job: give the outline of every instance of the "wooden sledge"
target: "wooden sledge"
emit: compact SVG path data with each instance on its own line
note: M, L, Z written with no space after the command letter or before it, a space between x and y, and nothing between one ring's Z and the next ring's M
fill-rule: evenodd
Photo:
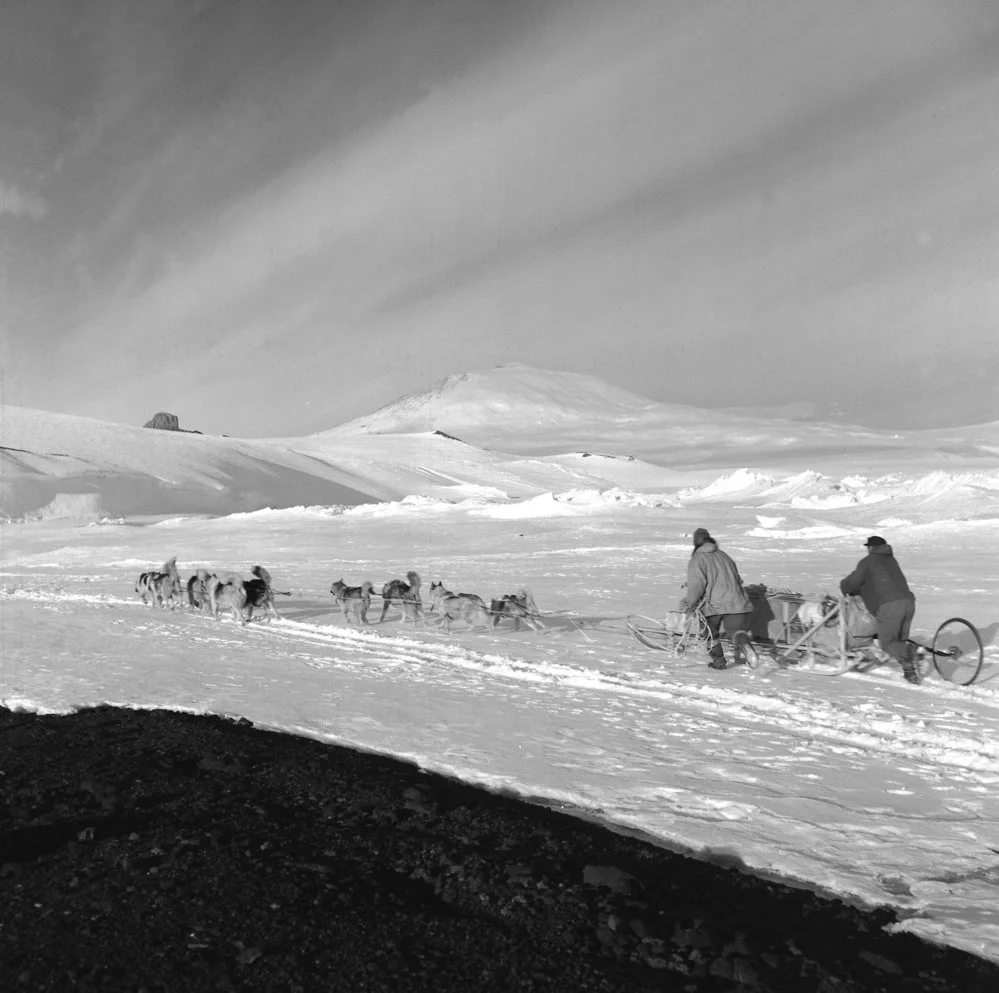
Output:
M864 638L862 645L855 645L845 620L844 599L813 601L794 593L781 591L768 595L754 595L754 610L749 619L750 638L741 646L748 666L756 670L768 657L778 668L795 669L826 675L839 675L864 662L873 661L867 647L872 639ZM699 611L691 615L676 611L659 620L642 615L629 615L626 619L627 628L639 642L647 647L680 655L699 647L707 648L711 638L707 622ZM807 604L810 609L801 610Z

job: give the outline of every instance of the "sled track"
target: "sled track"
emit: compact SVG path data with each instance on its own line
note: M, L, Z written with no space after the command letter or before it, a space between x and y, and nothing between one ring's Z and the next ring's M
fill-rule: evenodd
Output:
M475 681L504 681L565 694L598 694L655 711L693 714L704 721L720 715L742 724L748 732L769 733L775 726L806 743L820 741L830 751L883 757L887 761L916 760L952 773L959 770L994 789L999 780L999 739L987 739L959 719L949 723L923 721L918 710L902 713L874 702L861 708L829 699L814 687L790 681L778 687L744 679L728 685L706 675L701 664L667 666L653 672L612 672L556 660L529 660L508 653L477 650L462 642L460 633L450 636L429 631L421 635L391 634L283 619L240 627L229 620L218 623L206 614L154 610L134 599L107 595L88 595L51 587L0 591L0 599L24 599L51 606L105 606L111 618L125 608L140 608L154 638L157 631L176 637L187 631L194 642L203 642L206 651L255 645L296 663L334 674L340 671L465 685L474 693ZM966 703L968 690L952 691L942 686L935 691ZM993 695L981 693L976 702L990 708L999 707ZM844 678L866 680L872 677L853 675Z
M720 687L715 682L694 684L655 677L613 673L561 663L536 662L502 654L478 652L449 638L440 642L284 621L251 629L263 641L280 642L292 647L306 643L349 653L351 659L309 660L310 666L330 669L411 666L422 676L433 670L440 676L472 674L518 682L556 686L565 691L589 691L658 704L666 712L673 709L693 710L704 716L724 714L753 726L769 727L778 722L784 730L809 740L823 740L832 750L853 750L868 756L877 752L892 760L917 758L948 768L957 768L984 773L988 783L999 782L999 741L954 734L943 735L916 722L900 722L814 698L791 703L790 693L762 694Z

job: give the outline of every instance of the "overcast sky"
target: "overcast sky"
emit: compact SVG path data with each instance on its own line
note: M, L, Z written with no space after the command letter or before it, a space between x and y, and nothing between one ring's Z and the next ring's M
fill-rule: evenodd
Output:
M0 6L0 386L4 402L140 424L159 409L177 413L185 426L243 436L295 435L329 428L448 375L512 361L591 374L654 399L713 407L811 402L863 423L911 426L999 420L999 5L992 0L718 0L503 0L15 0Z

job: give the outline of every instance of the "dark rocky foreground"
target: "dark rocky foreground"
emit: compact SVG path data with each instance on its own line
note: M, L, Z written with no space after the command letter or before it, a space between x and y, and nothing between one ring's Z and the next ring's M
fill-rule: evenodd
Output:
M0 711L0 990L145 990L403 991L770 990L829 993L999 989L999 968L974 957L881 930L893 918L886 910L873 913L669 853L566 816L422 773L410 765L218 718L100 708L61 718Z

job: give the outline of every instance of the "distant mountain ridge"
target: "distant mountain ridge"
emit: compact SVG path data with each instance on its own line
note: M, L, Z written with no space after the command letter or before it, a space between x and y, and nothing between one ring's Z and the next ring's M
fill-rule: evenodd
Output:
M333 429L337 431L377 433L410 433L437 430L450 431L449 425L455 427L488 423L497 418L504 418L506 422L528 427L587 422L603 417L634 417L657 406L656 401L633 394L592 376L561 371L545 370L513 362L485 372L465 372L448 376L425 390L409 393L369 414L356 418Z
M774 459L797 447L841 456L850 451L891 451L912 447L921 451L956 436L967 442L960 430L899 432L817 420L808 404L768 409L764 415L660 402L628 392L592 375L541 369L514 362L485 371L448 376L426 390L410 393L370 413L310 437L319 438L350 434L399 434L440 431L483 448L527 455L551 455L596 448L617 455L632 455L664 465L678 458L691 465L708 459ZM995 444L999 434L994 426L984 425L977 433L986 444Z
M590 376L517 365L447 377L426 391L406 395L372 413L325 432L297 438L240 439L147 429L11 406L0 410L0 517L19 519L196 513L216 514L307 505L351 505L414 496L451 501L466 499L505 500L578 491L600 493L616 488L656 496L685 487L701 488L728 473L723 489L754 500L770 489L783 501L782 478L808 470L807 493L793 493L796 500L828 508L844 499L870 501L869 480L883 499L907 499L921 478L934 494L960 489L993 497L999 468L999 423L970 430L925 430L902 434L842 425L747 417L648 400Z

